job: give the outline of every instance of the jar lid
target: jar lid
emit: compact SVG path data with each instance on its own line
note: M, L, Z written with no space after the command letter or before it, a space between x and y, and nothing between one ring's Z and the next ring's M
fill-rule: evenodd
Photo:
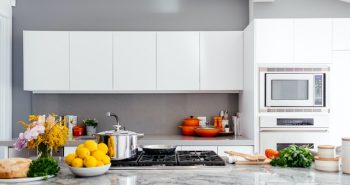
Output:
M332 145L319 145L318 148L323 149L333 149L336 147Z
M339 161L339 156L338 156L334 158L320 158L319 156L315 156L314 158L315 160L326 161Z
M350 141L350 137L345 137L341 139L344 141Z

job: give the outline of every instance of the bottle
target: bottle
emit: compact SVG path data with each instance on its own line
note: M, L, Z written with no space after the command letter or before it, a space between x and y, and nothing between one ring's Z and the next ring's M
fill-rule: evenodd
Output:
M342 155L341 160L342 158L342 169L343 173L350 174L350 137L346 137L348 138L342 138L342 147L341 151Z

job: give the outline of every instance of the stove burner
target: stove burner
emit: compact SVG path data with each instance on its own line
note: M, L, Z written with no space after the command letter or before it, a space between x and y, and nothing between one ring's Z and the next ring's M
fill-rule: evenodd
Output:
M179 166L184 166L201 165L210 166L225 166L225 164L224 160L220 157L213 151L179 151L177 154Z

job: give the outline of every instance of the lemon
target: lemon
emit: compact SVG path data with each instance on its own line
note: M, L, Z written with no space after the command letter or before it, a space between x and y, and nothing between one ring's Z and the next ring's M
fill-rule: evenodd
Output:
M104 166L104 163L101 161L97 161L97 165L95 166Z
M102 161L102 160L105 155L105 153L104 152L100 150L97 150L93 152L92 156L96 158L98 161Z
M108 146L104 143L99 143L98 146L98 150L100 150L104 152L104 154L107 154L108 150Z
M84 147L84 144L79 144L77 147L77 149L81 147Z
M84 144L84 147L88 148L90 152L96 151L98 147L97 143L95 141L91 140L87 140Z
M80 158L76 158L72 160L71 165L73 167L79 168L83 167L83 160Z
M88 168L95 167L96 167L97 163L97 160L92 156L87 156L84 160L84 166Z
M74 160L76 156L74 153L70 153L72 154L69 154L65 157L64 162L65 160L66 164L71 165L73 160Z
M76 154L79 158L83 159L88 156L90 156L90 152L88 148L82 147L76 149Z
M105 165L110 164L110 157L106 155L104 155L102 159L102 161Z

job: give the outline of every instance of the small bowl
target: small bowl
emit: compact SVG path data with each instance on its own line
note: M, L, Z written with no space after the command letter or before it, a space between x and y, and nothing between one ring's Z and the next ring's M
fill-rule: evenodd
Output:
M68 166L70 170L74 175L84 177L89 177L101 175L105 174L109 169L111 165L112 164L108 164L103 166L90 168L78 168Z
M319 158L324 158L331 159L335 158L335 146L331 145L320 145L318 146L318 150L317 154Z
M315 161L315 169L320 171L331 172L338 172L339 170L339 157L327 159L325 158L321 158L318 156L316 156L314 157Z
M195 129L194 128L195 133L200 136L205 137L213 137L222 131L221 130L220 128L210 127L199 127Z

